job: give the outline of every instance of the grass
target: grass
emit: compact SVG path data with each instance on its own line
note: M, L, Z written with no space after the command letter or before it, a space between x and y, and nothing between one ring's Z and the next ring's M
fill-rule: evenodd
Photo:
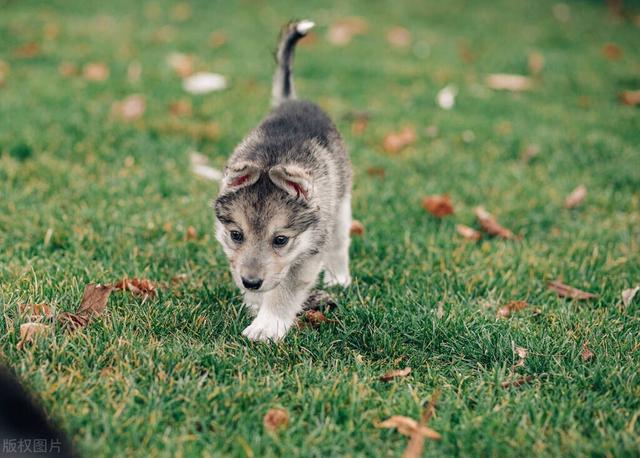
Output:
M640 452L640 327L638 299L626 309L620 305L620 291L640 283L640 120L637 109L617 102L619 91L639 88L640 34L632 22L611 19L600 2L570 2L570 21L556 20L552 2L368 2L361 0L304 5L287 2L193 2L187 19L170 2L38 2L1 0L0 58L10 66L0 97L0 355L38 395L86 456L345 456L399 456L408 441L396 432L377 429L374 423L396 413L416 417L435 389L442 392L431 427L443 434L443 441L426 443L425 455L496 456L637 456ZM191 176L187 151L200 150L219 168L238 140L266 114L273 66L270 53L279 26L290 17L311 17L319 23L317 41L298 50L296 72L299 94L319 102L336 121L350 149L355 172L354 215L366 226L366 234L351 243L353 286L338 294L340 306L331 316L337 323L292 331L284 342L272 346L248 343L239 333L249 322L213 234L213 215L208 205L218 190L215 184ZM111 282L127 275L165 281L185 272L189 280L145 302L123 294L112 295L106 315L75 335L56 332L19 352L19 302L50 302L58 312L76 309L86 282ZM164 60L174 50L196 55L198 69L218 71L230 78L229 90L190 98ZM472 209L480 203L523 238L520 242L488 239L473 245L455 234L455 223L476 226ZM526 73L529 52L541 51L546 63L534 90L518 94L491 91L482 84L486 73ZM369 31L342 48L327 43L326 27L337 19L354 14L367 18ZM111 104L135 92L147 96L147 110L141 120L125 124L110 117ZM61 63L107 62L110 77L102 83L58 74ZM398 155L388 155L380 148L384 134L409 124L416 128L418 141ZM454 216L438 221L420 208L423 195L449 192L457 210ZM556 297L545 285L556 278L600 296L581 303ZM262 416L274 405L287 409L291 419L287 430L273 435L263 430ZM520 374L533 376L532 382L517 388L501 388L517 358L516 345L530 350ZM410 50L396 50L385 41L385 30L397 24L410 29L415 43ZM438 109L434 96L448 83L460 90L453 111ZM589 188L586 202L576 210L563 209L563 198L581 182ZM532 305L507 319L496 319L496 308L518 298ZM364 111L370 115L369 127L361 137L352 133L348 114ZM377 380L388 369L412 366L412 375L389 384ZM174 119L167 106L182 99L193 102L192 115ZM601 48L611 41L625 52L616 62L604 59ZM34 40L41 52L29 58L17 56L14 49ZM126 70L133 60L142 66L141 81L129 83ZM541 151L528 165L519 159L521 151L534 143ZM223 31L228 41L218 48L208 45L211 31ZM587 340L596 358L584 363L580 351ZM366 174L369 167L385 168L385 179ZM196 227L198 238L185 241L188 226Z

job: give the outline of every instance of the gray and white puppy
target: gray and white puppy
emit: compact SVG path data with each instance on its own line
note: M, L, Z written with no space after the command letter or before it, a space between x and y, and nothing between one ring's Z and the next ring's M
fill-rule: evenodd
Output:
M331 120L319 107L310 102L296 100L292 77L292 64L295 45L314 25L311 21L292 22L284 28L277 51L277 67L273 81L272 100L273 110L236 148L226 166L220 193L215 203L216 223L216 236L229 260L234 281L244 294L245 304L256 318L242 333L251 340L277 340L284 337L318 279L320 272L325 271L325 284L348 286L350 282L348 249L351 218L351 167L343 141Z

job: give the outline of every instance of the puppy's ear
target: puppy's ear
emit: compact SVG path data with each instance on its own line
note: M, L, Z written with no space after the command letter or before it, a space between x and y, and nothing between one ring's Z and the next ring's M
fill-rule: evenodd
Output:
M304 169L297 165L289 164L291 165L282 165L274 167L269 170L269 177L273 183L294 197L298 197L302 196L305 200L309 200L312 196L313 184L311 175Z
M230 165L225 168L224 175L222 182L222 192L231 192L253 184L258 180L261 172L260 168L256 164L249 162L242 162Z

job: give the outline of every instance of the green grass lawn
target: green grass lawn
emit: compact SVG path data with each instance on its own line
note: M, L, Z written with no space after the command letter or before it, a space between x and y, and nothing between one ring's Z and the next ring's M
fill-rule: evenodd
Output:
M620 91L640 88L640 29L633 21L612 19L601 1L571 1L568 22L557 20L553 2L499 1L494 2L342 1L292 5L286 1L192 2L190 10L167 2L45 2L0 0L0 68L5 74L0 103L0 358L20 375L86 456L400 456L408 440L396 431L376 429L375 424L394 414L417 417L436 388L442 392L430 426L443 435L441 442L427 442L424 455L499 456L638 456L640 452L640 300L622 308L620 291L640 283L640 111L617 101ZM239 334L250 321L213 234L212 202L218 184L191 175L188 151L199 150L220 168L233 147L268 110L275 38L283 21L304 16L317 21L316 41L299 48L295 65L298 93L320 103L336 121L351 152L354 169L353 215L367 227L365 235L352 240L352 287L336 293L340 306L319 329L295 329L278 345L252 344ZM60 329L19 351L19 303L48 302L59 312L76 310L86 282L110 283L128 275L168 283L180 273L188 280L146 301L114 292L105 315L72 335ZM172 51L192 54L197 70L215 71L229 78L228 90L191 97L165 60ZM472 210L481 204L523 239L465 242L454 230L457 223L478 227ZM531 92L495 92L483 84L489 73L528 74L527 59L534 50L544 55L544 67ZM328 43L327 30L337 19L357 15L367 20L369 30L342 47ZM144 117L128 124L112 117L112 103L134 93L147 97ZM92 61L108 64L110 77L101 83L59 73L62 62L81 68ZM386 133L413 125L418 140L395 156L380 147ZM449 193L457 213L439 221L421 207L424 195ZM546 285L558 277L575 287L598 294L598 299L581 302L558 298ZM265 431L262 418L270 407L285 407L290 417L288 428L276 434ZM526 362L516 373L533 379L520 387L501 388L518 358L515 347L528 348ZM413 35L410 49L392 47L384 37L391 26L405 26ZM435 103L436 93L449 83L459 88L455 108L446 112ZM564 209L564 197L579 184L586 184L589 194L579 209ZM496 310L510 300L526 300L530 306L506 319L496 318ZM411 376L388 383L377 380L387 369L412 367ZM366 111L370 123L362 136L352 133L352 116ZM168 106L180 100L192 103L192 113L177 119ZM604 44L615 43L624 53L616 61L604 57ZM140 82L130 82L126 76L132 62L141 64ZM533 144L540 153L526 164L519 156ZM580 355L586 341L596 357L586 363ZM226 43L211 46L210 33L223 32ZM385 178L366 173L371 166L385 169ZM198 231L195 239L184 238L189 225Z

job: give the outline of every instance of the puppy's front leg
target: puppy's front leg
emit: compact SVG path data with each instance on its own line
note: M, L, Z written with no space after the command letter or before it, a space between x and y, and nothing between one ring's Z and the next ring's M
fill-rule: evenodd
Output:
M254 320L243 332L247 338L258 341L279 340L283 338L295 321L297 314L302 310L302 306L307 298L310 290L315 285L321 266L321 262L316 256L305 262L305 266L289 273L286 279L271 291L264 293L262 303Z

